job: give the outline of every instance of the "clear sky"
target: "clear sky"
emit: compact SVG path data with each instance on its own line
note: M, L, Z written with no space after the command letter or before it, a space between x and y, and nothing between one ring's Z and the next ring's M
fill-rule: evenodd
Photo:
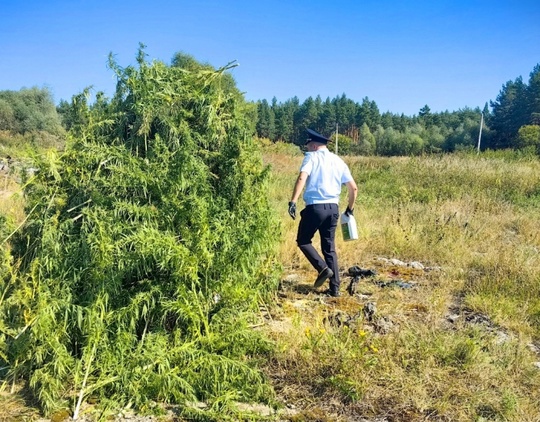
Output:
M231 72L248 100L271 99L275 96L280 103L296 95L302 103L308 96L335 97L343 94L358 103L365 97L376 102L381 112L416 114L426 103L433 112L479 107L496 98L504 83L521 75L526 83L533 68L540 60L540 0L233 0L130 0L0 0L0 90L14 90L34 86L51 88L55 101L67 99L89 85L112 96L115 82L113 72L107 68L107 55L113 51L120 66L134 64L139 42L145 43L148 57L169 63L175 52L181 51L190 54L200 61L220 67L235 59L240 65Z

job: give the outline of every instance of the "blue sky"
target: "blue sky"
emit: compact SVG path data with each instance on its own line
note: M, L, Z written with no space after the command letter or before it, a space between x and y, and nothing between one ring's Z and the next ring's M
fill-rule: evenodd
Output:
M495 100L504 83L521 75L526 82L533 67L540 62L540 0L420 0L416 1L396 0L288 0L202 0L105 1L99 0L66 0L36 1L2 0L0 10L0 90L14 90L34 86L51 88L55 101L68 98L90 85L112 96L115 76L106 66L108 53L113 51L120 66L133 65L139 42L146 44L148 57L169 63L175 52L182 51L218 68L235 59L240 65L231 72L248 100L277 98L280 103L296 95L303 102L308 96L335 97L342 94L359 103L365 96L376 102L380 110L413 115L426 103L434 112L481 106L490 100Z

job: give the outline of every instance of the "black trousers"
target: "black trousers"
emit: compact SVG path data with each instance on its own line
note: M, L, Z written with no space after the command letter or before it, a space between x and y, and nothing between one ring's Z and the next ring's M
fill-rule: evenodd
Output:
M319 272L328 267L332 270L334 274L330 279L330 290L336 293L339 289L340 283L337 256L335 246L335 235L339 217L338 204L319 204L309 205L300 212L301 219L299 225L297 237L297 243L299 247L314 268ZM312 239L317 231L319 231L321 242L321 248L324 260L312 244Z

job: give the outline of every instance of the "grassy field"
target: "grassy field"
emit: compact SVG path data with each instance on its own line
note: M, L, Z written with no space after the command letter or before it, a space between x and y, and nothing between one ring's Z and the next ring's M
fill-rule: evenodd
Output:
M359 195L355 214L360 234L359 241L343 242L338 232L338 253L343 274L352 266L375 270L378 275L360 281L356 295L350 296L345 290L352 278L342 276L342 298L323 299L310 289L315 274L294 243L298 222L287 217L286 206L302 157L283 145L269 148L265 158L274 170L272 197L283 222L281 258L284 268L280 298L269 323L269 333L276 339L278 352L267 369L281 398L300 410L292 420L321 420L460 421L487 420L540 421L540 348L540 164L536 159L505 155L453 155L406 158L351 157L346 159L359 186ZM374 305L377 311L371 316L363 311Z
M286 208L303 155L291 145L265 145L265 161L272 167L271 200L281 219L281 246L279 258L283 266L282 282L273 304L261 307L261 323L256 326L275 341L275 350L262 364L283 408L281 421L540 421L540 196L540 162L533 158L505 154L451 155L410 158L345 157L360 188L355 214L361 239L344 243L338 233L338 252L342 274L342 298L324 298L311 289L315 274L295 244L298 220L290 220ZM14 227L24 219L18 185L2 174L0 213L11 216ZM10 395L6 385L0 395L0 409L9 409L21 419L32 419L37 414L18 396ZM377 275L360 280L353 296L345 291L351 279L345 273L353 266L374 270Z

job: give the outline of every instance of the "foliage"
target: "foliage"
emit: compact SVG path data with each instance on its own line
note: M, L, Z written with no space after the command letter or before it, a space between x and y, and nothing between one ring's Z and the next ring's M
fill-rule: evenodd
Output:
M524 82L521 76L504 84L495 102L491 102L491 106L493 110L489 120L490 126L494 131L492 140L489 146L493 148L506 148L514 146L517 138L519 129L525 125L536 125L540 124L540 62L534 68L530 75L528 84Z
M33 87L31 88L24 88L19 91L0 91L0 130L10 131L14 133L21 134L36 131L44 131L56 135L63 135L63 129L53 101L51 92L46 88L41 88Z
M21 267L16 282L4 287L0 327L6 343L4 359L10 380L25 379L46 412L70 404L77 418L81 403L92 395L106 412L129 404L145 411L153 400L183 404L202 400L225 419L232 401L269 401L272 391L249 357L267 351L270 344L247 326L260 299L275 287L274 243L276 224L268 208L267 189L268 172L252 139L250 109L237 89L222 80L230 66L222 68L168 66L158 61L147 63L141 46L135 67L120 68L111 58L110 64L118 79L116 94L109 102L101 95L93 105L86 102L84 93L73 98L69 110L73 118L68 144L63 154L50 153L37 163L40 172L25 184L28 219L13 245L13 253Z
M11 275L11 259L7 245L6 239L9 234L8 223L7 219L4 215L0 214L0 288L0 306L4 299L4 293L10 281ZM4 360L6 356L6 337L3 331L3 321L0 320L0 360Z
M532 147L540 153L540 125L524 125L519 129L518 134L516 145L517 147L522 148Z
M371 132L367 124L363 123L360 129L359 134L359 141L355 149L355 155L373 155L376 149L376 141L375 137Z
M34 87L29 89L24 88L19 91L0 91L0 154L19 159L23 158L36 151L51 148L61 148L65 141L65 131L61 123L61 119L56 110L51 93L47 88L41 88Z
M388 112L381 114L375 102L366 97L358 104L343 95L332 99L328 98L324 101L318 96L314 99L310 96L301 104L296 97L279 104L274 97L270 105L265 99L257 103L258 110L256 128L258 136L272 140L290 142L297 145L302 145L305 137L304 131L308 126L330 137L334 136L337 125L339 136L344 136L344 148L340 150L342 154L361 155L417 155L427 152L452 151L465 146L476 146L479 130L481 111L478 107L474 110L467 108L455 112L431 113L427 105L421 109L418 116L409 117ZM489 137L489 128L484 126L484 141Z
M270 141L268 138L256 138L256 142L264 149L265 154L272 153L284 154L288 156L296 156L300 157L304 154L302 149L295 145L288 143L279 141L275 142Z
M337 150L340 155L350 155L353 148L353 143L352 139L342 134L338 134L337 141ZM335 134L331 137L331 141L328 144L328 148L332 151L336 151L336 138Z
M271 109L266 100L263 100L257 104L258 118L256 127L258 135L262 137L272 139L276 139L275 132L276 131L275 124L275 115L273 110Z
M32 167L31 162L33 156L38 155L49 149L53 149L57 150L63 148L65 144L65 136L57 136L44 131L36 131L23 134L14 133L9 131L0 131L0 156L9 156L19 164L25 161L25 165Z

